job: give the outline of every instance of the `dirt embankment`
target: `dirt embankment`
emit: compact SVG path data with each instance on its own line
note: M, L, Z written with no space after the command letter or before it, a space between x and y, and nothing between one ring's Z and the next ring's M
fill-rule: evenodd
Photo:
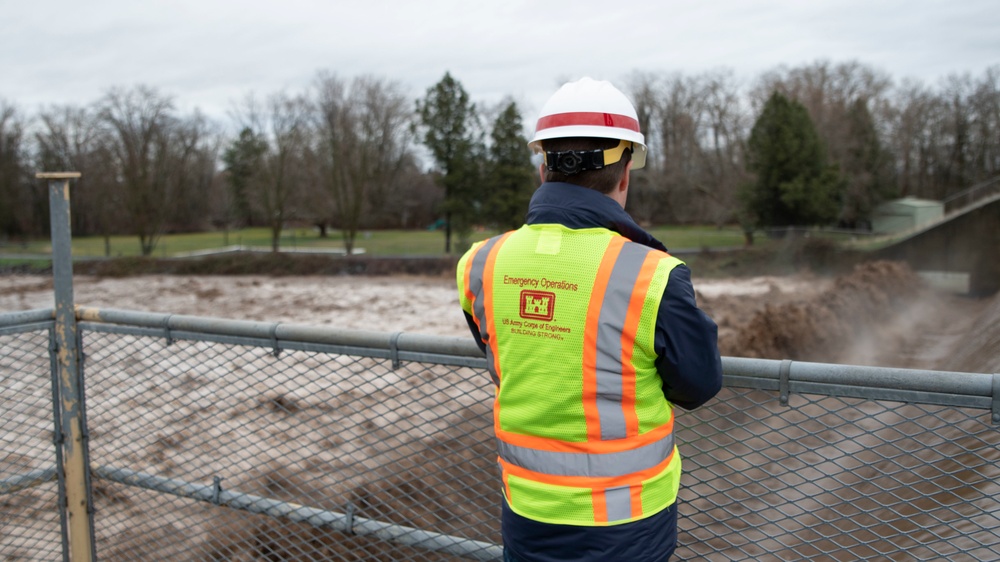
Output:
M720 349L723 354L733 356L979 372L994 372L1000 368L1000 296L984 301L933 291L904 263L880 261L860 264L851 272L829 281L817 279L814 287L794 294L782 293L775 285L764 298L736 304L732 295L718 300L708 299L705 308L709 310L720 308Z
M809 300L773 305L768 304L753 316L740 332L733 345L741 356L826 361L832 361L848 347L858 333L876 331L891 317L902 310L905 304L912 302L920 288L919 278L903 265L887 262L862 264L851 274L837 278L829 289Z

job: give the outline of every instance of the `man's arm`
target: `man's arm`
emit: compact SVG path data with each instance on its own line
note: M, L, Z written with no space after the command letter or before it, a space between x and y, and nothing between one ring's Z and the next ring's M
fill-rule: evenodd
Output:
M486 345L481 339L480 331L472 314L471 315L472 308L471 295L466 294L466 266L483 242L476 242L460 259L456 268L456 282L460 304L475 341L485 356L486 352Z
M716 395L721 388L722 380L721 360L717 343L717 325L697 305L688 267L682 264L672 270L661 302L656 322L655 349L657 354L656 367L662 378L664 396L672 403L689 410L699 407Z
M486 350L486 345L481 338L479 329L474 320L472 316L468 313L463 311L467 322L472 333L475 341L485 356Z

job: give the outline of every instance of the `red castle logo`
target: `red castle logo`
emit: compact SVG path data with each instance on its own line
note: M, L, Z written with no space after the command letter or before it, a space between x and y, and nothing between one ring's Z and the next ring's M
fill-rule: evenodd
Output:
M555 294L550 292L526 290L522 290L520 296L520 316L523 318L547 321L551 321L554 315Z

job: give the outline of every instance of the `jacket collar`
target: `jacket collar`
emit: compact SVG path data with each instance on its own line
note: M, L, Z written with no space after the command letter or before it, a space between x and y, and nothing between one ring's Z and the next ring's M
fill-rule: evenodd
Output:
M546 182L541 185L532 196L526 218L526 224L536 224L557 223L572 229L592 228L597 227L609 229L622 235L634 242L666 252L667 248L661 242L641 228L613 199L596 191L572 184L555 182Z

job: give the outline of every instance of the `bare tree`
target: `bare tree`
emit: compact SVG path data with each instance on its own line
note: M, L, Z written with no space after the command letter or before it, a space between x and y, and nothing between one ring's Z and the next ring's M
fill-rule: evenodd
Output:
M640 170L634 177L638 193L630 207L635 217L645 222L664 224L668 222L711 222L720 225L732 220L735 214L737 188L745 179L743 160L745 138L749 125L749 118L738 83L731 72L720 70L693 76L675 74L659 77L651 75L634 75L630 85L648 145L647 170Z
M974 115L971 144L972 148L971 161L977 171L976 182L1000 175L1000 65L995 65L986 69L981 80L977 82L969 101Z
M655 172L659 168L662 158L662 152L657 145L658 132L656 120L658 112L659 98L658 94L660 79L657 75L647 72L633 72L626 80L627 88L637 113L640 129L644 135L647 146L647 155L645 169L649 173Z
M389 198L401 171L410 160L411 133L409 104L397 84L369 76L356 78L348 86L332 74L319 74L316 85L319 129L317 152L319 156L322 183L333 197L335 222L342 231L346 252L353 253L356 236L366 210L375 211Z
M172 137L171 193L175 201L170 220L170 227L183 230L203 230L209 227L211 193L216 186L215 178L217 174L216 165L219 156L221 141L212 124L204 115L196 111L190 117L177 121Z
M89 108L67 105L48 108L40 114L41 126L35 135L36 143L36 159L39 170L54 170L79 171L82 175L74 184L71 194L73 202L73 233L103 235L105 243L105 255L110 255L110 235L116 231L127 231L115 221L120 214L121 199L116 189L109 137L103 134L98 119L97 112Z
M938 106L941 112L937 121L938 129L935 136L939 138L937 156L939 160L935 180L945 194L949 195L995 176L1000 168L1000 135L997 130L1000 123L1000 64L986 69L982 78L977 80L968 74L948 76L941 84Z
M890 115L892 128L891 149L896 158L902 194L935 199L942 199L978 182L995 176L1000 167L996 124L1000 97L997 92L997 70L995 66L987 71L982 81L978 83L969 76L950 76L941 83L941 89L936 92L918 82L908 81L896 92L895 111Z
M702 166L700 133L703 129L704 109L699 78L677 74L666 80L661 96L660 109L660 141L662 146L665 187L668 195L669 210L673 215L673 222L700 216L701 209L694 208L699 203L694 196L694 184Z
M308 177L307 162L311 131L310 126L311 105L304 96L293 96L283 92L271 95L262 108L251 93L246 97L237 115L241 128L250 132L267 144L248 186L251 205L257 208L270 228L272 251L277 252L280 248L280 238L285 222L297 216L296 205L301 201L302 193Z
M151 255L170 217L173 202L170 191L173 160L170 153L173 129L176 125L172 112L173 104L171 99L146 86L139 86L131 90L113 89L100 102L99 116L109 135L108 139L119 191L131 231L139 237L142 256Z
M944 165L937 179L946 194L956 192L969 186L974 180L975 172L971 170L972 153L972 109L970 101L974 87L971 76L965 75L951 75L945 79L941 95L944 109L940 133L944 141L941 161Z
M932 93L921 83L907 79L896 91L891 115L892 131L890 142L896 161L896 165L899 175L899 190L901 195L920 196L926 197L931 196L930 162L936 149L932 145L931 124L937 103Z
M298 200L302 209L298 214L298 220L310 222L319 232L320 237L327 238L335 218L334 211L336 207L332 194L324 182L324 155L321 149L322 141L320 124L316 117L318 113L315 101L311 100L309 139L303 151L303 169L302 188Z
M641 223L665 223L669 219L665 216L665 184L663 168L664 154L659 142L659 100L660 77L651 73L641 73L635 72L627 79L626 84L636 110L640 128L644 135L647 146L646 164L644 168L632 173L628 205L631 215Z
M384 227L401 228L423 228L433 224L438 217L438 210L442 203L444 196L440 183L432 174L422 170L416 158L411 155L404 164L399 175L394 183L393 195L382 201L381 207L384 211L380 216L380 225Z
M704 74L701 90L702 110L705 114L702 137L704 166L694 182L694 189L703 199L703 216L718 226L730 222L736 217L739 206L737 195L739 188L749 179L745 166L746 138L751 125L749 113L743 101L740 85L731 71L717 71Z

